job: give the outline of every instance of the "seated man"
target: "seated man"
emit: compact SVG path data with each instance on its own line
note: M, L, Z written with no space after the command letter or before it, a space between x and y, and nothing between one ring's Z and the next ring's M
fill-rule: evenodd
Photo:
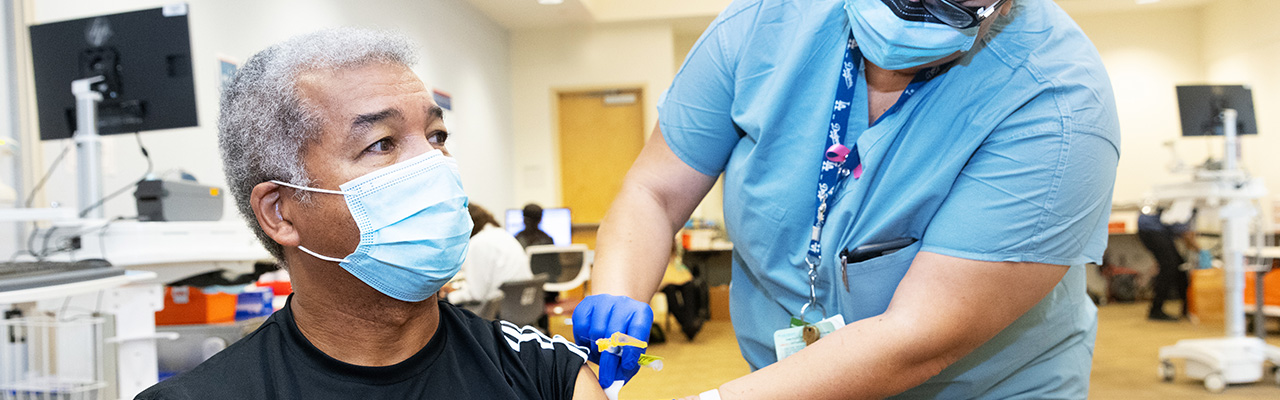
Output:
M448 134L439 108L421 80L412 71L413 45L399 36L353 29L336 29L301 36L263 50L248 61L222 97L219 133L225 172L237 205L266 247L289 269L295 291L284 308L268 318L259 329L188 372L160 383L139 395L138 399L353 399L469 398L474 399L543 399L604 398L592 372L584 365L586 351L559 337L551 339L534 330L481 319L437 299L436 292L460 269L472 227L456 163L444 147Z
M552 238L538 227L543 217L543 209L537 204L529 203L522 210L524 229L515 235L515 237L523 248L536 245L551 245L555 243Z

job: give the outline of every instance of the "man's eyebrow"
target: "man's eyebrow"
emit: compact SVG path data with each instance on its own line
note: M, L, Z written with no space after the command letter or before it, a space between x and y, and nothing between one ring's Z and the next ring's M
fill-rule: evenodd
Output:
M373 125L388 119L401 117L401 113L395 109L390 108L371 113L363 114L358 115L352 119L351 128L351 132L354 134L362 133Z
M443 121L444 116L443 115L443 110L440 106L436 105L431 105L427 110L428 115L430 116L432 120L436 120Z

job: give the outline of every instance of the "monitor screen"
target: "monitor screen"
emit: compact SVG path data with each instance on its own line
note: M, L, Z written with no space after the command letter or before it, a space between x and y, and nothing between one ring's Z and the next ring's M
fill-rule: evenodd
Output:
M197 120L186 4L175 4L161 8L30 26L30 32L40 135L43 140L70 138L76 127L75 98L71 91L72 81L102 75L106 79L93 87L104 94L99 107L99 133L105 135L196 126Z
M567 246L572 243L571 230L572 226L570 208L555 208L553 209L543 209L543 216L538 228L549 235L556 246ZM506 211L504 224L507 231L514 236L524 230L523 214L521 209L510 209Z
M1257 134L1251 88L1240 85L1189 85L1176 87L1177 97L1181 120L1182 136L1219 136L1223 135L1221 118L1219 114L1223 109L1233 109L1237 111L1237 135Z

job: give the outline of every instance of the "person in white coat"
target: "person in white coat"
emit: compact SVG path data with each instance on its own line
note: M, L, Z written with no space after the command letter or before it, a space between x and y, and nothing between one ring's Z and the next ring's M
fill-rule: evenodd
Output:
M510 234L501 228L493 216L485 209L473 203L467 206L474 225L466 259L461 267L465 282L462 287L448 294L448 300L455 304L490 300L497 297L500 292L499 287L506 282L532 279L529 259L520 243Z

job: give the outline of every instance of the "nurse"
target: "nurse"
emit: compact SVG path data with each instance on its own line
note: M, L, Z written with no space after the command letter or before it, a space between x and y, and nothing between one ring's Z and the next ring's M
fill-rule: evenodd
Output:
M1051 0L738 0L725 9L697 42L659 105L659 122L601 226L592 295L575 309L575 339L582 345L618 331L646 339L653 315L646 305L661 279L669 241L723 172L725 223L734 245L730 311L741 350L754 372L701 395L705 398L798 398L1086 398L1096 329L1096 309L1085 293L1083 264L1101 261L1119 152L1118 124L1111 87L1097 51L1075 23ZM629 379L637 370L635 349L621 355L597 354L602 386Z

